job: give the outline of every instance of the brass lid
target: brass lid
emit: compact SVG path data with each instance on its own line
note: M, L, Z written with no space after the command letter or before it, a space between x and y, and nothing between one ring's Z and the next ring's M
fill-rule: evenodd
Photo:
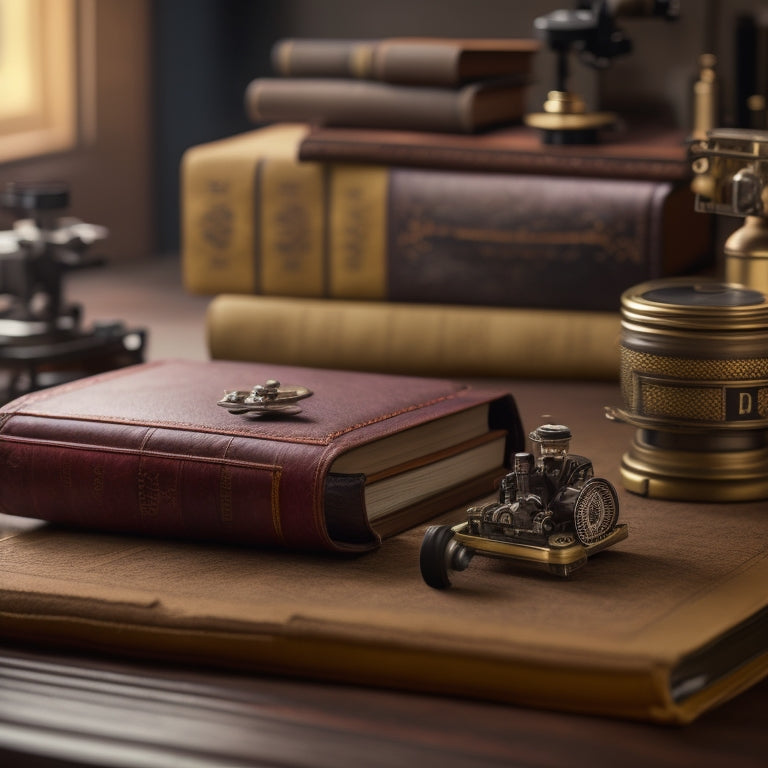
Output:
M759 291L741 285L704 278L684 277L657 280L639 284L625 291L621 298L621 307L623 324L636 330L641 329L668 331L674 329L724 332L768 331L768 297Z

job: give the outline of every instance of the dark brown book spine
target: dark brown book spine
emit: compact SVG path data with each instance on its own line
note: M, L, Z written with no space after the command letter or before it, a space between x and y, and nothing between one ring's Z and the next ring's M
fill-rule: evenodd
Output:
M437 172L400 169L391 171L387 223L387 297L396 301L589 310L618 310L621 293L633 284L652 278L677 274L704 262L709 246L707 221L696 216L689 188L662 182Z
M521 82L515 83L471 84L458 89L401 86L378 82L347 79L279 78L258 78L249 84L245 98L247 112L252 122L308 122L326 125L368 127L403 128L412 130L469 133L484 127L519 122L524 111L525 85Z
M608 137L598 145L556 146L542 144L538 131L522 126L513 126L470 136L446 133L430 133L402 130L317 126L303 139L299 148L299 156L302 161L361 163L437 169L499 172L678 181L689 180L692 175L683 133L676 131L647 132L638 131L624 136Z
M363 40L313 39L291 39L278 40L271 50L271 61L274 72L283 77L317 77L340 78L354 77L365 78L372 76L371 68L372 56L375 42Z
M274 71L284 77L354 78L377 80L384 82L445 87L455 87L470 81L530 73L534 54L539 50L539 43L532 39L460 39L438 38L393 38L378 40L292 39L279 40L273 47L271 54Z

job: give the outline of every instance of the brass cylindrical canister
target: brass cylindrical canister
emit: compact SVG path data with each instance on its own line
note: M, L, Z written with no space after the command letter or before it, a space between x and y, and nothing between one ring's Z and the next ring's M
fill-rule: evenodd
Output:
M626 291L622 297L621 382L623 406L612 410L612 416L637 427L631 446L622 459L621 474L627 490L652 497L705 501L735 501L768 497L768 298L761 291L734 284L680 277L644 283Z

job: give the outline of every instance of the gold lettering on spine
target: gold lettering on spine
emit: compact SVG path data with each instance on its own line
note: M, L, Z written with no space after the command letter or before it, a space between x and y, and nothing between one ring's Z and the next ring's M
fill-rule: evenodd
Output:
M192 290L213 293L256 288L254 263L250 255L254 238L252 209L255 159L253 150L249 156L244 144L240 152L219 144L209 144L192 148L185 154L182 165L182 217L183 267L185 284Z
M200 229L199 234L200 242L205 244L209 258L209 269L213 271L223 270L229 267L231 247L234 229L234 214L229 199L229 184L224 180L217 180L213 179L208 182L207 191L210 202L208 207L201 213L198 224Z
M180 508L178 497L178 466L177 468L177 472L174 476L174 482L166 487L165 488L161 487L160 490L161 501L165 505L167 509L171 510L176 514Z
M280 485L282 474L281 469L276 469L272 472L271 487L271 507L273 527L276 536L279 542L285 543L284 535L281 518L280 491Z
M59 468L59 477L62 488L68 491L72 489L73 485L72 480L72 473L70 457L66 454L61 457Z
M181 166L181 228L184 284L191 291L205 294L251 292L262 293L261 278L262 261L272 257L269 253L262 254L263 245L260 224L262 205L259 183L261 160L277 158L301 167L322 164L298 163L296 159L299 143L306 134L306 126L280 124L192 147L185 152ZM315 215L322 221L323 213L319 209Z
M93 490L96 495L100 495L104 489L104 468L96 464L93 468Z
M232 492L232 473L230 467L224 465L221 470L220 481L219 496L220 518L223 523L228 524L233 521Z
M98 504L103 500L105 485L105 470L103 465L95 462L91 467L91 493L92 501Z
M387 281L387 220L389 177L389 169L369 166L340 166L333 166L330 185L329 239L330 279L330 294L339 298L386 299Z
M299 163L292 159L267 158L262 161L259 175L261 210L261 289L264 294L302 296L323 296L325 292L325 226L324 203L325 182L322 164Z
M140 467L138 474L138 492L139 510L141 518L157 518L160 506L160 483L158 473L154 472L149 472Z

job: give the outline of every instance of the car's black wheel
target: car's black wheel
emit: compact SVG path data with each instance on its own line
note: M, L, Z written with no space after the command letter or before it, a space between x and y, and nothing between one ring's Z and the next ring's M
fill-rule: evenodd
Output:
M428 527L423 538L420 553L420 567L422 576L426 584L436 589L445 589L451 585L450 576L450 562L451 558L450 545L454 535L454 531L446 525Z
M608 481L601 478L592 478L584 484L574 505L574 525L576 536L580 543L584 545L595 544L607 536L615 527L618 520L619 510L618 498L614 486Z

